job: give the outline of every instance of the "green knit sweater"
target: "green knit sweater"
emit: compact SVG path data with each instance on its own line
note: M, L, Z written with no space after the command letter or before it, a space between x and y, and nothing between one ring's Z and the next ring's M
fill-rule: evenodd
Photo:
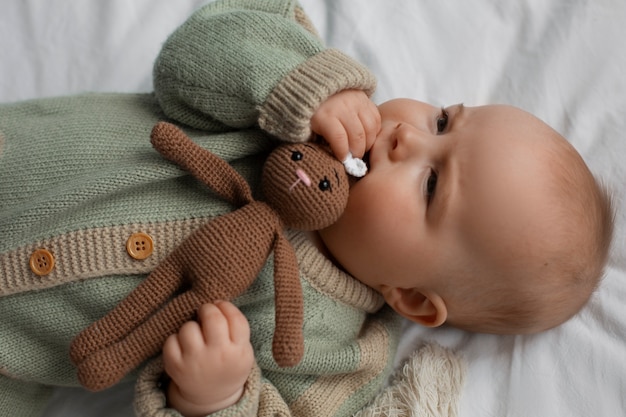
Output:
M338 51L324 47L296 2L285 0L235 0L212 3L196 12L166 41L154 67L155 94L92 94L0 105L0 343L0 415L37 416L53 387L78 385L68 354L69 342L90 323L104 315L131 290L182 240L210 218L231 208L211 194L208 189L150 148L149 133L156 121L165 119L180 125L197 142L227 160L255 186L264 155L279 140L298 142L310 139L309 119L319 104L334 93L351 87L373 93L375 79L365 68ZM309 416L350 415L371 399L390 370L397 338L398 319L384 306L380 295L334 267L301 233L289 232L300 263L305 300L305 358L296 368L278 369L270 353L274 314L271 258L252 288L236 300L250 321L258 368L251 374L242 401L220 413L226 415L267 415L280 412ZM161 370L158 358L140 372L136 402L138 415L177 415L167 408L157 383ZM136 259L126 245L141 232L153 238L153 252L146 259Z

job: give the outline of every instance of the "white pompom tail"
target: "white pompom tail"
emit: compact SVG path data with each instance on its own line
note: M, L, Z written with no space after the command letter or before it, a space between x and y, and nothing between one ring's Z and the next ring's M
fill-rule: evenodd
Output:
M367 166L364 161L358 158L354 158L350 152L348 155L342 162L345 168L346 172L350 175L357 177L361 177L365 175L367 171Z

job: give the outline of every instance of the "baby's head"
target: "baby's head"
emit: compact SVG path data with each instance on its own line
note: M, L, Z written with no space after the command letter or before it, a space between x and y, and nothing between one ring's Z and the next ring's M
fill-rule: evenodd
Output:
M459 105L441 109L414 100L396 99L379 106L382 122L381 130L369 154L369 173L352 186L347 208L337 223L319 233L338 263L359 280L381 292L389 304L403 316L429 327L446 323L472 331L495 333L527 333L541 331L566 321L584 305L600 281L611 241L613 215L609 195L595 180L580 156L568 142L547 125L528 113L509 106L464 107Z

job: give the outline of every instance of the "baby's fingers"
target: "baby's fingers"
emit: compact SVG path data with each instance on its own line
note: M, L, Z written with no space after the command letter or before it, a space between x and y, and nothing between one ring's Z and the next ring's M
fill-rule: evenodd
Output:
M163 346L163 356L166 373L175 378L184 368L187 361L204 348L204 339L198 323L194 322L187 322L180 328L178 333L170 335L166 340Z
M314 128L315 132L322 136L329 145L334 155L340 160L345 159L350 151L348 132L340 119L332 118L327 120L321 126Z
M342 121L347 134L349 152L354 156L359 158L363 156L366 150L367 140L367 131L359 114L354 114L346 118ZM343 161L348 154L340 156L339 159Z
M354 156L361 157L368 151L371 149L381 128L381 117L377 106L372 101L368 101L365 109L359 113L359 118L365 134L365 146L362 154L354 154Z
M364 92L357 90L344 90L332 96L323 103L311 118L311 130L324 138L337 158L342 161L351 153L354 157L361 158L372 146L380 129L381 121L379 112L377 107Z
M223 313L215 304L209 303L202 305L198 311L198 320L200 324L206 345L216 344L222 344L230 341L230 332L228 323Z
M168 363L179 363L182 359L182 352L178 338L178 334L171 334L166 340L162 349L164 361L167 369Z
M219 308L227 322L231 341L235 343L245 343L250 341L250 329L248 321L244 314L233 304L230 302L222 301L215 304Z

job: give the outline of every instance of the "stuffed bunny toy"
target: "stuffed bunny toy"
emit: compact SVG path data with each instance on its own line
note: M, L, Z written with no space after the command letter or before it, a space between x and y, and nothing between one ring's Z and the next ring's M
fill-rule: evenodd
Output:
M214 218L190 235L157 266L146 279L110 312L80 333L71 344L71 359L78 368L78 378L86 388L96 391L111 386L147 359L158 354L168 336L175 333L186 322L194 319L197 310L202 304L219 300L231 300L241 294L253 283L272 251L274 256L275 315L275 330L272 346L273 357L279 366L295 366L304 354L303 333L303 300L297 261L294 250L284 234L284 228L315 230L327 227L339 218L347 203L349 188L348 177L341 163L324 148L314 143L283 144L274 149L264 164L261 184L264 201L255 200L248 184L228 163L195 143L181 130L172 124L161 121L152 130L151 141L154 148L207 185L221 197L239 208L229 213Z

